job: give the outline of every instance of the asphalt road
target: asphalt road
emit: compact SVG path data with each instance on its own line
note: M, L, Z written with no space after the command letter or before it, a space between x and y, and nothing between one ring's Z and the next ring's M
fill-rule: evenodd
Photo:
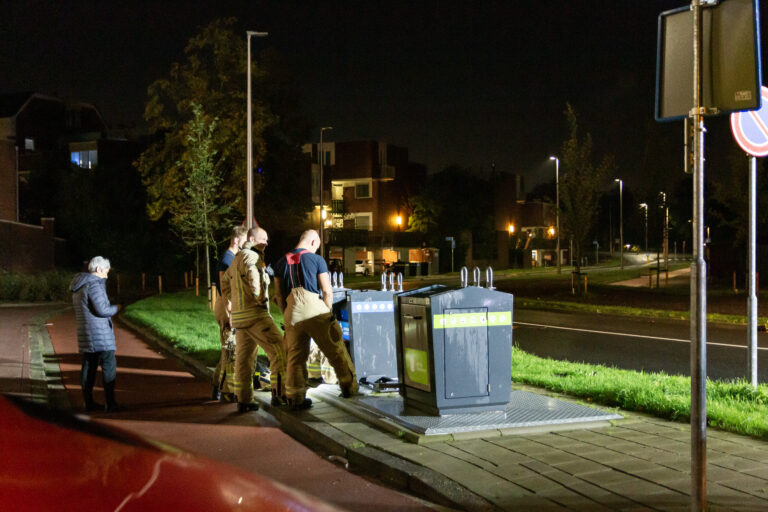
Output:
M549 312L533 310L517 309L514 314L514 343L524 350L542 357L612 366L625 369L652 371L664 371L670 374L690 375L689 321L639 319L594 314ZM714 379L730 379L747 376L747 326L709 324L707 335L707 376ZM768 382L768 339L765 333L758 333L758 377L760 382Z

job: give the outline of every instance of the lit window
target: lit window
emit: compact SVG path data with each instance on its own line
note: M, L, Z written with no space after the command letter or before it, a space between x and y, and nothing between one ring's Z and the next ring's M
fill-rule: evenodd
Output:
M97 166L98 162L97 154L97 150L86 150L80 151L71 152L71 163L78 166L82 168L86 168L91 169Z
M355 230L371 230L372 225L371 218L371 214L357 214L355 217Z
M34 151L35 149L35 143L34 139L30 138L25 138L24 141L24 146L25 150L29 150Z
M371 198L370 185L371 184L365 183L363 184L355 184L355 198Z

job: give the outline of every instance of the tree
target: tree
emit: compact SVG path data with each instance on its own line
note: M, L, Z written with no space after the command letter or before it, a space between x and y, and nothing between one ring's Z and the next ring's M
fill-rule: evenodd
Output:
M565 113L570 129L570 137L564 143L562 149L563 172L560 185L561 215L562 226L565 234L573 240L575 271L579 273L582 250L594 225L598 210L598 200L613 167L612 158L606 156L598 166L593 163L591 134L580 136L576 111L567 103Z
M193 118L185 127L182 134L184 142L185 151L177 166L182 169L187 183L184 189L186 200L174 207L172 211L171 225L189 246L203 246L205 259L207 290L211 286L210 265L210 247L215 245L214 233L220 228L230 207L217 200L217 190L221 180L217 159L218 152L213 145L218 119L207 119L200 105L192 104Z
M408 231L424 233L430 235L434 235L438 227L438 220L442 212L442 207L435 198L425 194L420 194L410 198L410 203L412 208L412 212L408 219Z
M244 193L246 158L246 90L247 52L243 39L234 33L235 18L213 21L189 41L184 50L185 62L172 64L169 76L155 81L149 87L144 117L155 140L139 158L135 164L140 171L147 189L147 213L152 220L160 219L163 215L181 208L185 199L186 175L180 165L186 142L183 127L194 117L193 105L200 105L202 110L219 118L218 129L212 134L211 147L217 152L222 181L218 194L222 201L244 215L245 209ZM265 128L275 122L275 116L258 94L258 86L254 90L252 135L254 169L258 168L266 153L266 146L263 136ZM258 80L263 78L263 71L252 61L252 75Z

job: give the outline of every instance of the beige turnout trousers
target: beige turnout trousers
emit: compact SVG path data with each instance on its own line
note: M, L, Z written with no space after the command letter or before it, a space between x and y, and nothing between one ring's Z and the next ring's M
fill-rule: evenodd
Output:
M285 324L285 343L287 360L286 393L287 398L300 401L304 399L306 392L306 365L309 352L309 342L311 337L325 355L335 371L341 388L356 394L358 388L353 364L342 339L341 327L319 295L308 291L302 287L292 289L286 301L286 308L284 312Z
M269 314L264 310L263 316L259 317L254 323L247 327L238 327L236 331L235 374L234 388L239 403L251 403L253 399L253 379L257 347L261 346L266 353L270 362L270 382L273 395L280 397L284 395L285 370L286 360L282 334Z

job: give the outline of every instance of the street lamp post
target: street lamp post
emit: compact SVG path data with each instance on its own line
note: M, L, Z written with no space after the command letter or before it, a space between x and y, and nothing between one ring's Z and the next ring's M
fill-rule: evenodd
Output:
M556 234L557 238L556 247L557 269L558 274L561 273L560 237L559 209L559 158L555 156L550 156L550 160L554 160L556 165L555 164L556 172Z
M623 253L624 248L623 227L623 180L618 178L613 181L619 183L620 193L620 256L620 267L623 271L624 266Z
M645 210L645 247L646 259L646 263L649 263L648 242L648 207L647 203L641 203L639 206Z
M324 168L323 165L324 156L323 132L327 130L333 130L332 126L320 127L320 144L318 152L319 160L319 176L320 180L319 189L321 216L324 209L323 178L324 180L323 172ZM324 247L324 219L321 219L320 232L320 253L321 257L325 258Z
M248 229L252 229L254 220L253 209L253 186L252 163L252 110L251 87L251 45L250 41L252 36L259 37L264 37L269 36L267 32L246 31L247 37L247 167L246 171L247 175L246 206L246 225Z

